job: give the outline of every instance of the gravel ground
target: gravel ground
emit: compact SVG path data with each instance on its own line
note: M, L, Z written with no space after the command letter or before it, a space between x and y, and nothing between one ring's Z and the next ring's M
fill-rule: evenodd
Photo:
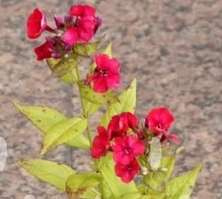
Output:
M222 134L222 59L221 55L222 45L222 0L117 0L107 1L97 0L95 3L104 22L102 33L113 42L114 51L117 57L122 61L123 85L129 82L136 76L138 80L138 104L137 112L141 117L145 115L148 109L154 106L165 105L171 108L175 113L177 119L174 129L184 140L185 151L178 160L178 171L184 171L201 162L205 164L192 199L222 199L222 138L219 134ZM32 104L43 104L53 107L70 115L79 111L76 96L72 89L60 83L51 75L49 70L44 63L35 61L31 48L37 43L28 42L25 37L24 30L25 16L37 5L50 13L55 12L62 15L73 1L46 0L0 0L0 19L1 24L0 41L0 134L7 142L9 155L5 169L0 172L0 199L47 199L59 199L64 197L53 188L37 181L16 166L16 161L22 158L31 157L36 157L40 149L41 138L37 130L14 109L11 103L13 99ZM60 147L55 151L49 154L47 158L72 165L76 168L83 170L88 168L87 154L81 151L72 150L64 147Z

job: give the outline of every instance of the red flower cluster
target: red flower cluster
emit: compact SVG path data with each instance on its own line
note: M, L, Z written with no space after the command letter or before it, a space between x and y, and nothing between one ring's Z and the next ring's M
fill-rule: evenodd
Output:
M95 56L95 60L96 66L92 74L90 76L89 74L88 81L89 81L91 86L95 92L99 92L102 93L106 92L110 89L114 89L118 87L119 86L120 78L120 66L118 60L114 58L110 58L108 55L104 54L99 54Z
M148 114L145 120L145 126L152 132L154 136L156 136L160 138L161 142L170 141L175 142L173 143L179 144L180 142L180 141L176 134L170 133L169 129L170 129L174 121L174 118L172 114L167 108L163 107L159 107L151 110Z
M57 15L54 19L56 27L52 29L47 23L46 16L43 11L37 8L33 10L33 11L28 18L27 23L27 36L31 39L35 39L39 37L45 30L54 34L54 36L46 37L46 41L38 47L34 49L38 60L41 60L53 57L54 58L59 58L71 50L74 45L81 43L86 43L90 41L93 37L97 30L101 24L101 19L96 16L96 11L94 7L87 5L73 5L70 9L67 16L61 17Z
M98 127L96 136L93 141L91 149L91 153L92 157L97 159L107 154L110 150L113 154L113 158L115 162L115 169L116 175L120 177L123 181L127 183L134 179L134 177L138 174L140 170L140 166L138 161L138 157L144 154L145 150L145 143L149 143L149 134L155 136L159 137L161 142L170 141L178 144L180 142L178 138L175 134L170 133L169 130L174 120L173 116L168 109L163 107L159 107L151 110L148 114L145 120L145 125L146 129L140 128L138 118L133 114L129 112L124 112L120 114L113 116L106 129L103 127ZM147 135L147 129L149 130Z
M109 151L113 151L113 158L115 162L115 167L116 175L120 177L124 182L130 182L138 173L140 169L139 162L138 164L137 157L143 155L145 150L145 146L143 140L140 140L135 132L138 127L138 121L137 117L133 114L129 112L125 112L120 114L113 117L110 122L107 129L100 127L98 129L98 135L94 138L91 150L91 154L93 158L99 158L105 155Z

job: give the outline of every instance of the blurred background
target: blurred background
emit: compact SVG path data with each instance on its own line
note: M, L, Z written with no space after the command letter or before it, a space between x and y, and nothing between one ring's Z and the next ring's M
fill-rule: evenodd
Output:
M144 116L151 107L163 105L168 106L175 113L176 119L174 129L184 140L185 151L179 156L177 171L181 172L189 169L199 163L203 163L204 167L192 197L194 199L222 199L222 55L222 0L114 0L110 1L96 0L94 2L103 21L103 25L99 34L105 34L113 43L114 53L122 63L122 71L123 85L128 84L135 76L138 80L138 93L137 112L140 117ZM29 104L42 105L53 107L69 115L78 113L79 107L75 92L69 87L59 82L51 73L44 62L37 62L32 51L33 47L41 43L37 42L30 42L26 39L24 26L26 18L30 11L37 6L45 10L49 15L55 14L64 14L70 5L76 2L72 0L0 0L0 118L0 136L6 140L8 147L8 157L6 165L0 170L0 199L59 199L65 197L53 188L31 177L16 165L16 161L23 158L36 157L40 150L41 138L38 131L20 114L18 114L10 102L15 99ZM88 168L89 158L85 152L60 147L56 150L48 154L48 159L66 163L81 171Z

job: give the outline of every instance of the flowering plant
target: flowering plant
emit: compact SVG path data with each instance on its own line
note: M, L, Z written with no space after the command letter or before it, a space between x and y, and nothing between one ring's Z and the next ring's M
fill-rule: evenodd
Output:
M181 150L175 147L181 143L180 137L170 131L175 119L171 111L165 107L156 107L149 111L144 120L140 121L135 113L136 97L136 80L133 80L130 86L121 92L117 90L120 84L120 62L113 57L111 44L104 48L100 41L95 41L94 37L103 22L97 15L95 8L89 5L78 4L71 6L66 16L54 16L55 27L51 27L48 23L44 12L38 8L34 9L27 20L27 36L31 39L36 39L46 32L50 33L44 43L34 49L37 60L45 60L53 73L62 81L77 88L80 97L82 112L79 117L69 117L51 108L43 106L29 106L15 103L16 108L28 118L43 134L43 146L41 152L41 158L49 151L60 145L88 150L92 158L91 171L81 172L76 171L67 165L41 159L32 159L19 161L21 166L32 175L54 186L59 190L67 193L68 198L99 199L117 199L121 198L134 199L189 199L201 166L197 166L192 170L179 176L172 176L175 163L175 157ZM95 137L92 133L94 129L89 125L90 117L101 108L105 112L97 125ZM87 74L81 74L80 66L83 59L91 59L91 63L88 68Z

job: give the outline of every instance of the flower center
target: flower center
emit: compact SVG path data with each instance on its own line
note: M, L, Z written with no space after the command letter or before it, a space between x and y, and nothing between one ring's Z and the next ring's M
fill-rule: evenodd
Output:
M131 153L131 149L129 147L125 147L124 149L124 153L128 155L129 154Z
M108 71L103 69L99 69L98 66L95 70L95 72L100 74L102 76L108 76Z

